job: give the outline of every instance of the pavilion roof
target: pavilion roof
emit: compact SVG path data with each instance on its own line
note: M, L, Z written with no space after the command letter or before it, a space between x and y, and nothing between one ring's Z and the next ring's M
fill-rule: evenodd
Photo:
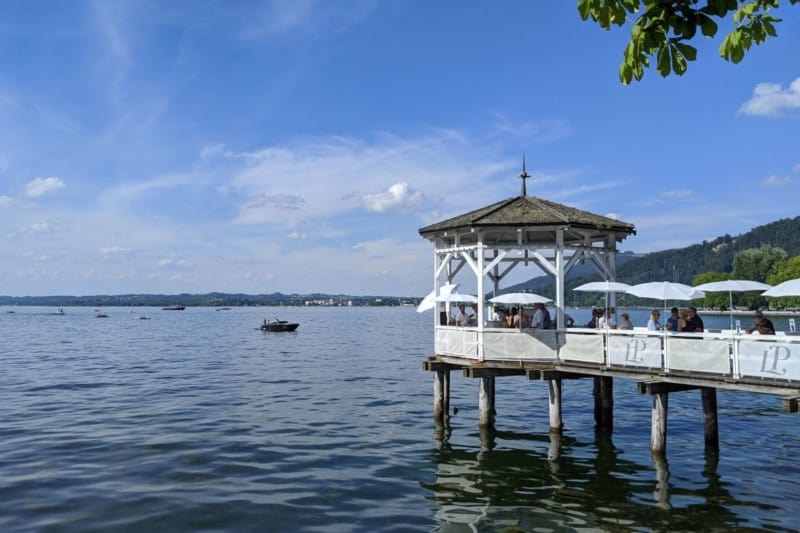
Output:
M517 196L441 221L419 229L421 235L428 238L445 231L521 227L541 227L564 226L616 233L627 235L636 233L635 225L616 219L599 215L533 196Z

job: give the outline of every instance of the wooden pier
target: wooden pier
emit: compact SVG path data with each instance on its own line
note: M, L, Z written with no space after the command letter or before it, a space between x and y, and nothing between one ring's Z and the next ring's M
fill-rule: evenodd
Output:
M632 224L527 195L526 186L528 176L523 163L520 195L420 228L419 233L434 244L433 291L434 354L422 367L434 374L434 418L440 422L448 417L452 370L478 380L479 428L490 428L495 422L495 379L515 375L547 383L549 394L549 429L552 436L562 432L562 385L565 380L592 378L595 426L612 431L614 378L636 381L639 392L651 396L651 448L657 458L666 451L669 394L690 390L700 390L703 408L706 447L714 451L719 445L716 391L721 389L772 394L782 397L785 410L797 413L800 396L800 337L788 335L741 335L733 331L711 330L701 333L671 334L657 331L565 328L565 277L576 264L591 264L603 280L615 280L617 244L637 232ZM502 294L501 284L512 270L530 267L551 277L555 294L553 311L557 329L506 329L486 303L490 295ZM457 327L449 325L451 294L442 294L442 287L469 287L477 304L474 327ZM607 294L609 307L615 305L614 293Z

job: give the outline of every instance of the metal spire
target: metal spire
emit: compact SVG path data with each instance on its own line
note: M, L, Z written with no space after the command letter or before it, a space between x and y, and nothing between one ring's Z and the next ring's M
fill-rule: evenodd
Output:
M526 190L526 179L530 178L530 175L526 171L526 165L525 154L523 154L523 158L522 173L518 177L522 180L521 189L521 197L525 197L527 195Z

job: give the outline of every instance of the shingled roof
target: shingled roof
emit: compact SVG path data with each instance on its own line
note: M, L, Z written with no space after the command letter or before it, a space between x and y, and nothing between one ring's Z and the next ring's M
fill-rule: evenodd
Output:
M615 219L595 214L532 196L517 196L490 205L419 229L419 233L426 238L441 232L449 231L506 227L541 227L564 226L630 234L636 234L635 225Z

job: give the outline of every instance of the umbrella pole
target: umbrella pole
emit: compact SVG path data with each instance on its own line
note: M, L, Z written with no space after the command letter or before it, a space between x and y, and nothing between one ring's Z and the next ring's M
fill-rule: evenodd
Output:
M733 291L729 290L729 304L730 324L730 328L732 332L733 330L733 311L732 296L732 292Z

